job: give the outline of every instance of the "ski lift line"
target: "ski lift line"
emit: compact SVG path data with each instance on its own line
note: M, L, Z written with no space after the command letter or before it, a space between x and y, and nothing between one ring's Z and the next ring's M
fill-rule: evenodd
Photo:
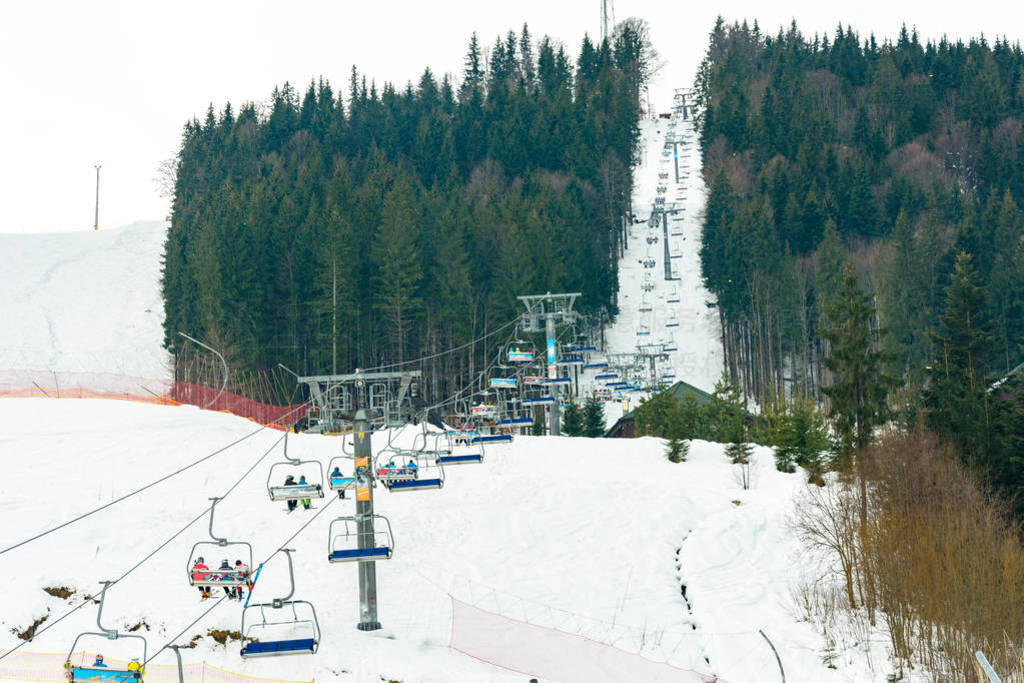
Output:
M519 322L519 318L516 318L499 327L483 336L463 344L437 353L406 361L390 364L360 369L365 372L372 371L377 371L421 362L459 351L468 347L473 346Z
M267 557L264 561L260 563L261 566L266 564L286 547L339 498L333 497L324 505L292 535L286 540L278 545L277 549ZM172 638L151 656L143 664L147 664L151 661L163 651L169 649L174 642L192 628L210 613L214 609L225 601L228 597L224 595L215 604L211 606L184 629Z
M123 574L108 585L108 590L125 578L160 551L176 539L193 525L208 514L213 505L211 504L183 527ZM219 500L226 498L276 447L283 437L274 442L254 464L221 496ZM49 623L34 634L32 640L59 623L66 618L90 602L87 599L63 615ZM0 660L19 649L23 645L31 641L31 640L23 641L0 656Z
M192 468L250 438L267 428L263 426L254 431L182 468L129 493L70 520L6 548L0 551L1 555L57 531L138 494L150 488ZM281 440L279 439L271 449Z

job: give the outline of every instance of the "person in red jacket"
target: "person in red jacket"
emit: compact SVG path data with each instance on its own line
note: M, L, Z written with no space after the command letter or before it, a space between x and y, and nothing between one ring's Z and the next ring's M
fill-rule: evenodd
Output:
M198 557L192 568L192 575L193 581L207 580L209 567L204 564L204 557ZM200 585L198 588L202 598L205 599L211 597L210 593L211 589L209 585Z

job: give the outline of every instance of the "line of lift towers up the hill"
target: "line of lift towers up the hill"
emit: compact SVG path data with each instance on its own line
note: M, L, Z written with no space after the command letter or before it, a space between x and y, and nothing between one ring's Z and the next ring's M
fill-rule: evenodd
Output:
M297 377L306 386L319 419L310 431L341 433L342 454L329 460L327 477L320 461L289 457L287 431L284 437L284 460L270 465L265 486L271 501L288 501L291 510L297 500L323 499L326 492L355 491L355 515L337 517L329 523L327 557L329 563L355 562L358 568L359 600L358 630L371 631L381 628L377 608L376 561L391 559L395 544L389 520L374 510L374 487L380 482L390 493L443 488L445 466L483 463L485 444L510 443L514 431L532 426L534 420L522 408L546 409L549 433L559 435L562 400L579 397L582 371L595 370L594 383L604 380L620 392L648 390L656 382L655 363L667 355L659 345L640 345L636 353L608 354L606 360L590 356L597 346L578 338L596 335L594 327L560 348L568 352L559 355L558 329L580 321L574 306L580 293L543 294L518 297L525 309L517 326L524 335L544 333L546 348L543 358L527 341L511 339L501 351L502 369L516 369L510 376L493 377L475 394L484 400L476 407L468 396L465 411L456 410L450 421L461 426L430 431L422 402L415 401L419 370ZM282 551L288 563L290 591L282 597L243 607L240 628L243 658L316 653L322 636L314 607L309 601L294 599L295 585L290 548L281 548L267 559ZM65 664L68 680L141 681L148 663L145 638L102 627L101 618L107 583L103 586L97 618L98 632L82 633L74 642ZM238 592L257 581L265 563L251 576L254 557L251 543L231 540L214 535L213 517L218 498L213 498L210 509L209 538L194 544L185 568L191 587L217 587ZM74 651L83 636L112 640L133 638L141 641L140 656L123 670L102 662L73 664ZM249 561L242 568L198 569L204 551L227 553L229 545ZM392 444L393 432L420 418L424 418L409 450ZM496 391L522 389L520 398L505 397L500 406L483 402ZM388 443L374 457L371 439L374 430L386 429ZM180 678L182 672L178 644L169 643L177 658ZM347 432L352 432L352 451L347 451Z
M600 319L559 347L558 327L574 329L581 319L574 307L580 293L545 294L517 297L524 307L517 329L527 336L544 333L546 348L542 356L529 341L512 338L500 352L499 374L457 406L439 431L428 429L429 409L416 394L421 371L359 372L343 375L296 376L306 386L317 418L308 431L341 434L342 455L330 459L326 478L322 462L287 456L287 431L284 438L284 461L270 465L266 486L271 501L295 501L325 498L325 489L340 494L355 489L355 515L338 517L329 523L327 557L330 563L357 562L359 587L359 631L381 629L377 611L376 561L392 558L395 544L389 520L375 513L373 491L378 481L391 492L438 489L444 486L444 466L483 463L485 445L512 441L512 433L534 426L536 412L546 410L549 434L560 434L561 401L580 399L585 371L593 392L607 398L664 387L675 376L658 373L658 364L677 350L674 343L639 343L635 352L596 356L595 340L605 321ZM243 607L240 630L242 658L316 653L321 635L315 609L308 601L293 599L295 585L290 548L280 548L287 558L291 590L283 597ZM145 637L104 628L101 619L108 581L104 583L97 615L98 632L81 633L75 640L64 666L69 680L141 681L148 662ZM219 538L213 532L214 497L210 510L210 540L195 543L187 563L188 583L193 586L215 586L239 591L257 581L264 564L249 578L254 556L250 543ZM141 640L140 657L122 669L101 662L73 664L74 649L82 637ZM665 205L668 173L661 170L646 241L649 246L658 242L659 226L665 246L665 280L673 280L668 240L668 215L684 210L682 206ZM242 569L196 570L196 561L203 546L246 548L249 564ZM687 175L678 168L679 146L688 147L688 137L675 135L671 124L662 158L673 157L677 185ZM391 444L394 432L421 417L422 430L408 450ZM374 459L371 438L374 429L387 429L388 443ZM677 92L675 112L687 119L685 97ZM281 484L280 474L308 470L311 481L287 476ZM171 642L162 649L174 650L182 680L180 646ZM654 287L647 271L641 287L646 296ZM679 291L675 289L665 298L667 304L679 303ZM644 260L645 272L653 267L653 253ZM649 328L641 324L636 335L649 337ZM348 431L353 435L352 452L346 449Z

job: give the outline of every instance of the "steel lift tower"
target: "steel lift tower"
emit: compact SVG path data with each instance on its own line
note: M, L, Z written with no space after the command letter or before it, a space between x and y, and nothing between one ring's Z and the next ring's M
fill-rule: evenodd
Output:
M558 376L556 346L556 323L566 324L576 320L577 315L572 309L580 293L565 293L553 294L549 292L542 295L517 296L526 309L522 316L522 330L529 332L539 332L543 329L546 333L548 380L552 382L549 388L554 401L549 414L549 433L556 436L560 434L560 414L557 385L553 382Z

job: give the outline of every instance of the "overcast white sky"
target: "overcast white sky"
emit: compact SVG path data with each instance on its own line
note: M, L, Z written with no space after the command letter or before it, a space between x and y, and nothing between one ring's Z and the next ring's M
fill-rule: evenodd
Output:
M288 80L303 90L310 79L323 75L337 88L346 86L351 64L380 83L414 81L428 64L436 74L460 74L468 37L474 29L488 46L496 36L528 23L535 38L546 33L564 41L574 58L583 32L598 35L600 0L515 0L505 3L465 0L366 2L176 0L172 2L94 0L6 2L0 14L0 61L3 65L5 95L0 117L4 143L0 160L0 233L91 230L93 220L96 163L101 163L100 229L166 216L168 205L153 183L159 161L175 154L184 121L226 101L266 100L274 86ZM650 23L655 44L667 63L654 90L656 107L667 107L673 87L688 87L705 48L706 36L719 13L728 20L757 19L763 30L774 32L795 17L804 34L833 31L838 22L851 25L864 35L894 36L904 22L926 37L1007 36L1016 43L1024 33L1024 5L1018 0L978 0L974 2L869 2L839 3L799 0L784 4L741 0L711 2L614 0L614 17L640 16Z

